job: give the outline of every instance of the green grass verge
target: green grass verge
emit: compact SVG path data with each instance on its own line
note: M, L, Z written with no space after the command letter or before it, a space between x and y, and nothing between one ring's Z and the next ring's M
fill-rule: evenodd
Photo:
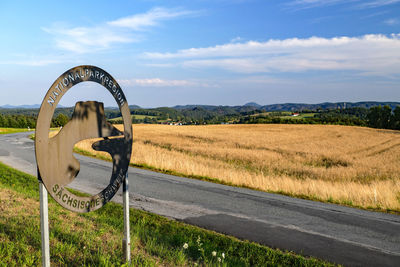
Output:
M27 128L0 128L0 134L9 134L22 132L31 131L35 129L33 129L28 130Z
M208 266L332 266L332 264L313 258L307 258L288 252L284 252L256 244L202 229L142 211L131 209L130 216L132 247L132 266L193 266L197 265ZM59 205L49 197L50 245L51 261L53 265L82 266L110 266L123 265L122 259L123 213L121 205L110 203L95 212L81 214L70 212ZM41 264L41 237L40 232L38 183L36 177L18 171L0 163L0 266L37 266ZM188 248L183 248L186 242ZM212 256L215 250L217 256Z

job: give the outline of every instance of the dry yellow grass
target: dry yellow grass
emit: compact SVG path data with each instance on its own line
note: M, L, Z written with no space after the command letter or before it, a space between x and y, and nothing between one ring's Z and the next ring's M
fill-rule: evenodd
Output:
M237 185L243 185L262 190L280 192L296 195L303 195L327 201L336 201L366 207L400 210L400 132L357 127L325 125L223 125L201 126L133 125L134 138L132 163L148 165L163 170L170 170L187 175L205 176ZM77 144L77 148L94 153L98 153L91 148L92 141L86 140Z

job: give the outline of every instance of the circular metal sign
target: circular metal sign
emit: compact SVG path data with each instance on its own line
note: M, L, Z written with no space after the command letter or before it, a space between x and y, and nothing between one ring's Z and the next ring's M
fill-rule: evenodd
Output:
M48 91L41 105L38 117L35 138L35 150L39 176L51 196L61 205L70 210L78 212L89 212L100 208L112 199L126 177L131 155L132 145L132 127L129 107L123 92L115 79L105 71L95 66L84 65L72 68L61 75L52 85ZM104 138L92 145L93 149L109 153L112 157L113 165L110 181L106 188L96 195L89 197L76 196L65 187L77 176L80 169L79 161L73 155L73 147L77 142L91 138ZM103 103L91 101L85 102L77 102L71 119L60 131L56 136L50 138L49 133L51 121L56 107L62 97L70 88L79 83L89 81L98 83L105 87L113 96L118 105L122 115L124 128L123 133L106 121Z

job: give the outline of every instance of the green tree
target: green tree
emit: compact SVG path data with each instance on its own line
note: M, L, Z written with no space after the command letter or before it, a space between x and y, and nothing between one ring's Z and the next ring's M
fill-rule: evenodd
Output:
M60 115L59 113L55 119L53 119L53 123L54 127L61 127L65 126L68 122L69 120L68 116L67 116L64 114L60 113Z
M4 117L3 127L9 127L9 117L10 116L6 115Z
M400 106L396 106L396 107L393 112L391 119L391 129L400 130Z
M18 123L14 116L9 116L8 119L8 126L6 127L14 128L18 128Z
M18 115L16 121L17 119L18 127L19 128L27 128L27 121L25 116L23 115Z
M387 129L390 128L390 124L392 113L392 112L391 108L387 105L383 107L379 106L371 107L369 112L367 116L369 126L375 128Z

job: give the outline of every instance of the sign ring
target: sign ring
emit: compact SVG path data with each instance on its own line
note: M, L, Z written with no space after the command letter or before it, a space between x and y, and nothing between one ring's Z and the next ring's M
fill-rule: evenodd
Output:
M69 69L57 78L48 91L42 102L38 116L35 137L35 154L38 167L38 177L42 181L50 195L62 206L70 210L78 212L86 212L97 210L110 201L126 178L132 151L132 126L129 107L123 91L117 82L109 73L98 67L87 65L83 65ZM111 155L113 163L112 173L109 184L99 193L89 197L76 195L65 187L78 175L80 168L79 162L73 155L73 147L77 142L92 138L104 138L92 145L93 149L106 152ZM49 134L51 122L55 109L61 98L70 88L79 83L88 81L96 82L106 88L113 96L122 115L124 128L123 133L105 119L103 103L91 101L85 102L77 102L71 119L60 131L56 136L50 138Z

